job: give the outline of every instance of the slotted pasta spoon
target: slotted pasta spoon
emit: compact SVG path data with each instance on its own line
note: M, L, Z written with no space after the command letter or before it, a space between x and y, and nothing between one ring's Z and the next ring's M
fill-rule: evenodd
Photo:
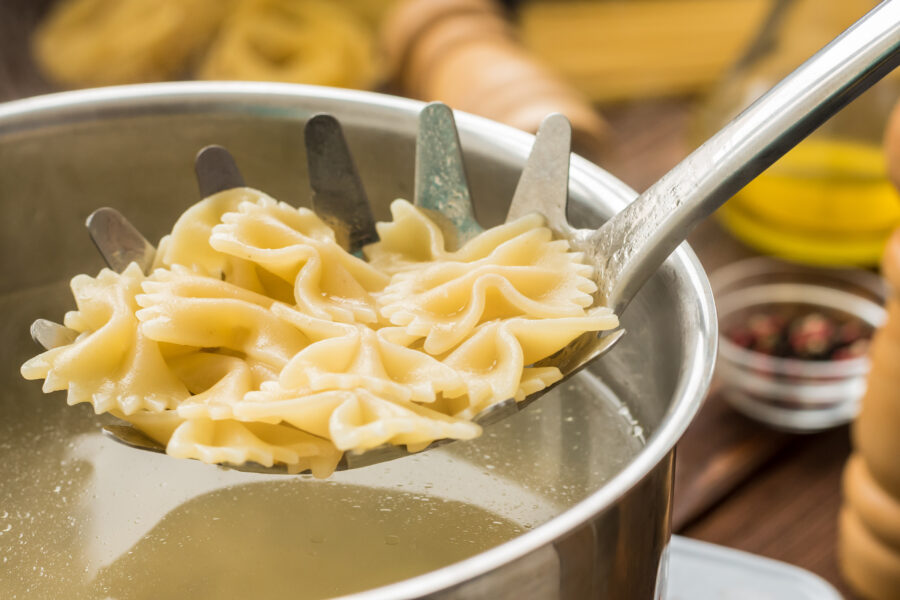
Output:
M593 263L599 288L594 301L622 313L639 289L694 226L837 111L900 63L900 0L886 0L759 99L598 230L574 229L566 221L570 130L566 119L552 114L542 125L510 206L508 219L539 211L558 235L566 238ZM353 253L375 238L374 220L338 122L327 114L311 118L305 131L314 209L338 229L346 248ZM417 144L415 204L442 213L456 232L458 245L481 230L472 210L458 138L450 109L433 103L422 110ZM88 229L105 259L116 270L134 260L144 266L152 263L153 247L120 215L112 209L101 209L88 218ZM542 363L559 367L563 380L609 350L625 332L621 329L601 337L588 333ZM244 184L232 158L223 149L211 146L197 156L197 173L202 195ZM337 469L358 468L409 454L400 447L386 446L358 455L346 453ZM60 325L38 319L31 328L34 338L47 348L70 342L74 333ZM160 452L164 449L130 426L108 426L104 431L116 440L138 448ZM497 421L539 398L547 389L516 403L512 398L487 408L475 420L483 425ZM246 471L281 473L284 469L248 464L228 467Z

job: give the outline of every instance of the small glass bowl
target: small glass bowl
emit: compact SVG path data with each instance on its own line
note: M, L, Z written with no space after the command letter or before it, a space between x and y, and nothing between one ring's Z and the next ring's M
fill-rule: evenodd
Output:
M857 415L860 400L865 390L869 362L867 354L846 358L811 359L775 356L741 346L729 337L729 332L752 315L786 311L797 317L813 314L822 314L835 323L859 322L867 338L885 319L884 303L887 291L884 281L872 272L855 269L822 269L793 264L765 257L757 257L733 263L714 272L710 278L716 301L720 333L716 380L725 398L735 409L752 418L778 429L794 432L815 432L847 423Z

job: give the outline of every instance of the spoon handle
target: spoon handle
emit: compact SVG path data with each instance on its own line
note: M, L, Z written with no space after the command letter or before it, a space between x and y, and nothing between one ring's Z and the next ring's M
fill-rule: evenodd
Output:
M900 64L900 0L885 0L761 97L595 232L584 232L581 245L597 267L601 299L620 313L644 283L697 224L844 106Z

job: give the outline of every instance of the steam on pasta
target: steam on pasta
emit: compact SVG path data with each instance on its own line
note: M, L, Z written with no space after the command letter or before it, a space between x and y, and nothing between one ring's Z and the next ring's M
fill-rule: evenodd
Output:
M96 278L78 274L70 283L78 309L65 315L65 325L80 333L72 344L51 349L26 362L21 370L26 379L44 379L44 392L67 390L69 404L90 402L98 414L107 412L124 419L166 447L168 455L214 463L284 464L292 473L308 470L320 478L331 474L345 451L362 452L383 444L405 445L414 452L439 439L472 439L481 433L472 418L490 405L509 398L519 400L561 379L557 368L535 365L586 332L613 329L619 322L608 308L590 308L595 287L591 270L564 240L555 240L539 215L531 215L486 231L457 250L447 251L440 229L423 212L402 199L392 203L393 222L379 224L380 241L365 248L366 261L341 249L332 230L309 209L290 207L250 188L238 188L212 195L186 211L160 244L152 273L144 275L135 263L119 274L104 268Z

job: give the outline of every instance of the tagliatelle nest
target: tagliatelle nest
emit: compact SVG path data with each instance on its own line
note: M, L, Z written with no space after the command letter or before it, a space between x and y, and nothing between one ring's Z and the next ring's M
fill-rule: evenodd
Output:
M51 79L71 88L168 80L193 76L202 79L224 79L278 81L367 89L375 86L381 74L371 21L391 4L390 0L356 0L350 3L325 0L61 0L38 27L33 39L35 59Z

